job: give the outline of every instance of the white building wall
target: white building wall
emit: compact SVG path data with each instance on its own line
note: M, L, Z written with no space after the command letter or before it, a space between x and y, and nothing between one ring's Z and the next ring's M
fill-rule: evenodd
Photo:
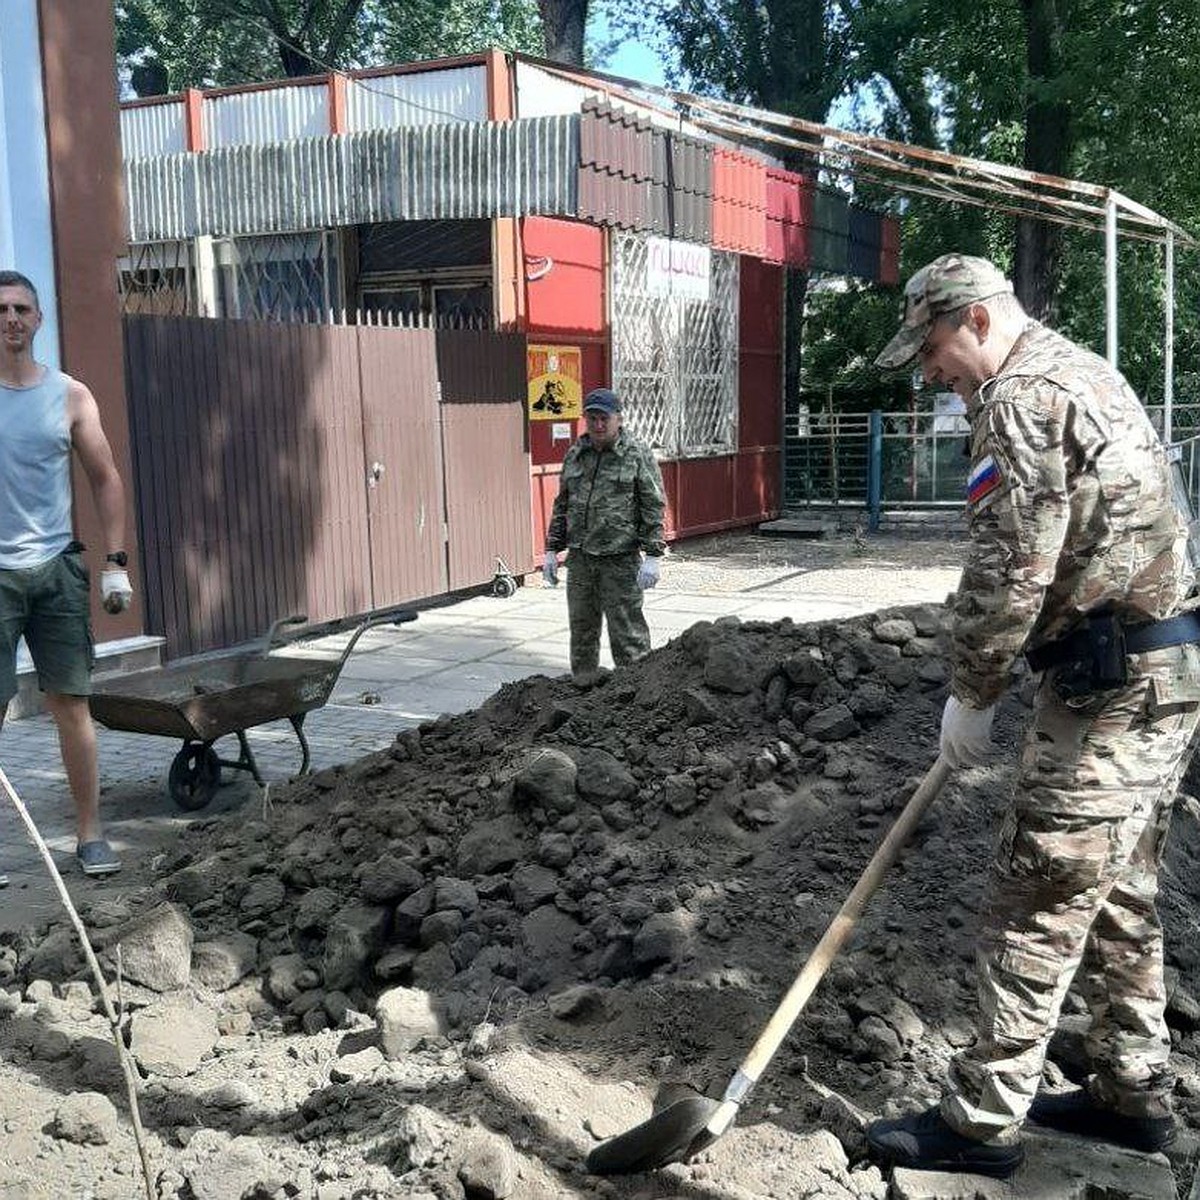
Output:
M186 120L184 103L180 98L169 101L123 108L120 113L120 125L123 155L126 160L148 156L183 152L186 148Z
M231 145L272 143L302 137L321 136L329 133L328 88L323 83L316 85L294 85L205 97L204 114L206 143L209 148Z
M398 126L439 124L458 121L487 121L486 68L481 65L388 75L376 75L359 80L349 79L347 89L348 132L393 128Z
M30 278L38 289L44 320L36 345L39 360L58 368L60 359L47 145L36 0L3 0L3 30L0 36L0 268L18 270Z

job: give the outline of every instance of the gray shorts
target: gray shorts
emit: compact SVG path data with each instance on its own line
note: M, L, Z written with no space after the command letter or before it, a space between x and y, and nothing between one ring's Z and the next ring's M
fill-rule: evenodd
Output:
M26 569L0 570L0 706L7 704L17 692L16 649L20 636L24 636L37 672L39 686L43 692L82 696L91 694L91 672L94 662L94 645L90 621L90 574L80 552L65 552L38 566Z

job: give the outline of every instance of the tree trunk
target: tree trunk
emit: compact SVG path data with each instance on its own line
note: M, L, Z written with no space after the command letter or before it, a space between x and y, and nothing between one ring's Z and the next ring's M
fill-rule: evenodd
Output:
M542 22L546 57L557 62L579 66L583 65L584 38L588 5L587 0L537 0Z
M1066 176L1074 136L1068 103L1052 98L1063 68L1061 43L1062 29L1057 0L1022 0L1026 37L1026 52L1028 73L1025 130L1024 167L1033 172ZM1062 225L1022 216L1017 221L1014 284L1017 295L1030 315L1043 320L1053 319L1061 263Z

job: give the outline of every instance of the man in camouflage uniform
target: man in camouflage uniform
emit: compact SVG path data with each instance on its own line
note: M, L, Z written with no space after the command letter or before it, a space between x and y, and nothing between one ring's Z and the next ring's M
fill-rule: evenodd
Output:
M1172 1129L1161 927L1153 903L1170 810L1200 711L1200 621L1180 611L1192 583L1186 552L1187 527L1175 509L1165 454L1135 394L1107 363L1026 316L1001 272L984 259L947 254L916 273L907 285L903 327L876 361L890 368L918 359L925 378L964 397L971 429L968 505L971 546L953 605L951 692L942 717L941 754L955 768L980 763L989 751L992 716L1021 652L1042 676L984 899L977 953L980 1013L975 1044L954 1057L941 1105L867 1129L875 1154L898 1165L1009 1175L1024 1159L1018 1136L1024 1119L1150 1151L1167 1145ZM1048 1043L1073 980L1091 1009L1087 1043L1092 1073L1084 1090L1036 1096Z
M659 467L650 449L622 429L621 402L611 390L594 389L585 399L584 409L588 430L566 453L546 540L544 579L557 584L557 553L567 549L567 590L572 678L580 686L590 686L598 677L601 620L606 619L612 658L620 667L650 650L650 635L643 613L643 591L658 583L660 557L665 551L663 524L665 496Z

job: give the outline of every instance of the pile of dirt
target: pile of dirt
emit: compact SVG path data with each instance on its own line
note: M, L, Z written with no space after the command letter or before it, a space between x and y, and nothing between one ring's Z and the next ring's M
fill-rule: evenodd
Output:
M948 1056L971 1037L973 925L996 816L1008 788L1023 705L1017 688L1000 710L997 762L951 781L729 1134L696 1160L649 1177L609 1180L586 1176L581 1161L596 1142L638 1122L683 1083L717 1096L932 759L947 677L942 608L920 605L824 624L706 622L587 692L539 675L505 687L479 710L400 733L388 751L275 788L236 817L197 821L144 887L123 901L99 900L83 913L103 962L120 971L125 1037L145 1082L141 1102L158 1196L187 1200L382 1197L885 1197L889 1184L862 1159L862 1118L935 1099ZM141 1194L118 1064L70 929L65 925L5 937L0 947L0 1084L8 1096L0 1172L16 1195L66 1194L116 1198ZM1164 880L1181 1121L1200 1129L1200 947L1191 915L1199 893L1197 804L1184 800ZM1039 1167L1058 1181L1038 1194L1073 1195L1173 1195L1166 1163L1071 1145L1056 1155L1050 1138ZM1069 1018L1049 1071L1053 1083L1080 1061ZM1173 1162L1180 1179L1193 1170L1194 1140L1183 1136Z

